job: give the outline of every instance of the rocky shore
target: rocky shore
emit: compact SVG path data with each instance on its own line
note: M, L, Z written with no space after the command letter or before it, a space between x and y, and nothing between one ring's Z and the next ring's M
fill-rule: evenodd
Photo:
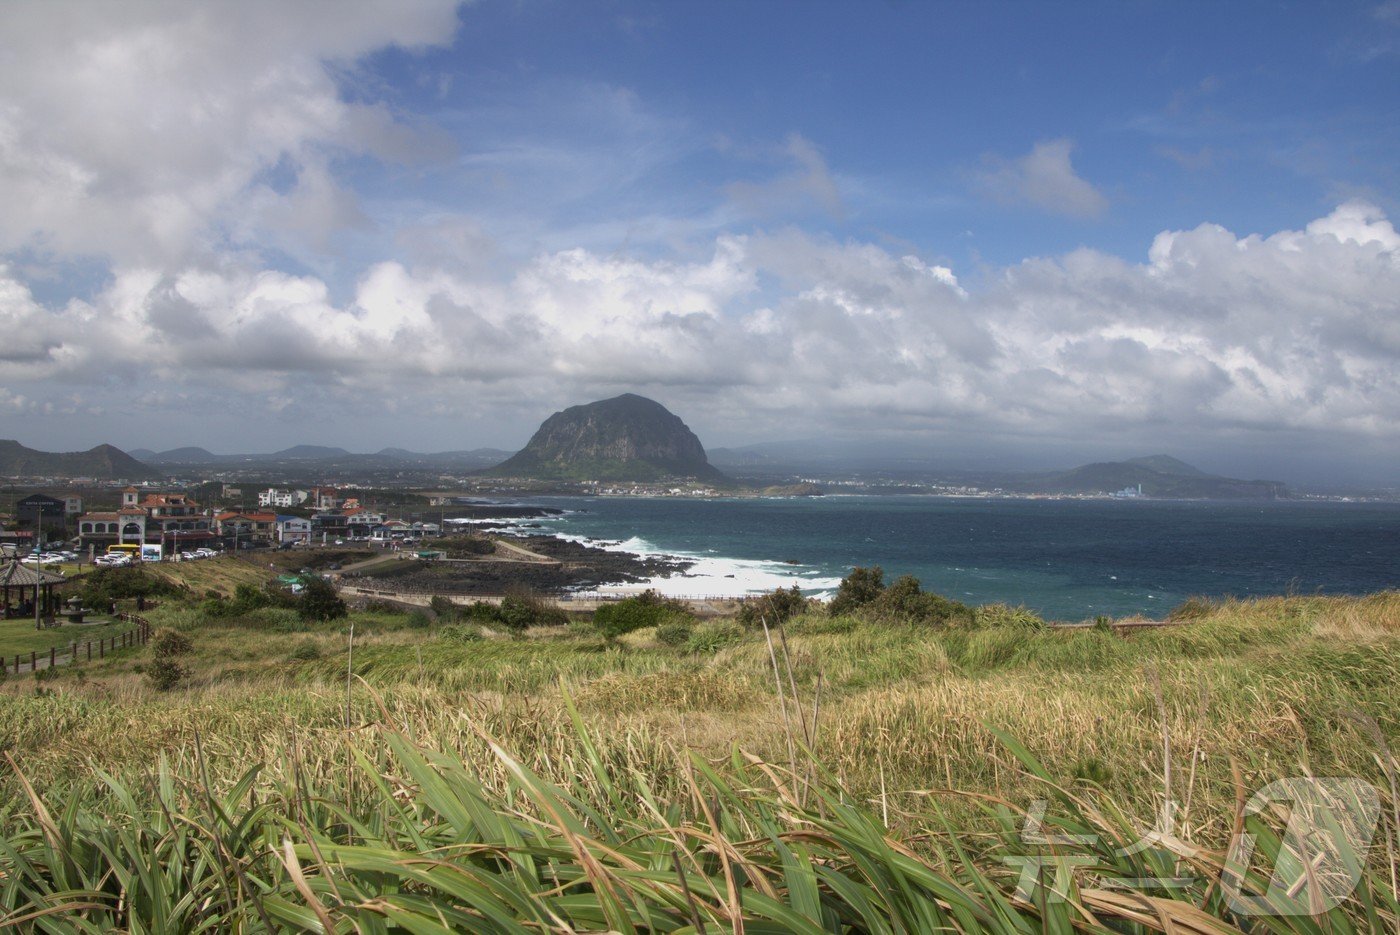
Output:
M425 562L409 559L389 564L362 577L366 586L378 581L390 589L432 591L436 593L498 595L514 589L526 589L543 593L590 590L604 584L641 583L653 578L683 573L694 564L686 560L644 556L608 550L546 535L539 535L513 541L545 559L538 562L512 560L448 561Z

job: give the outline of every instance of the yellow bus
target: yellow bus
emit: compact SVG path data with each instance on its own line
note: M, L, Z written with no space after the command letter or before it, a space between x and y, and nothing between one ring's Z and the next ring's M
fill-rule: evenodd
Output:
M140 544L134 543L109 544L106 551L106 555L124 555L134 560L140 558L141 548Z

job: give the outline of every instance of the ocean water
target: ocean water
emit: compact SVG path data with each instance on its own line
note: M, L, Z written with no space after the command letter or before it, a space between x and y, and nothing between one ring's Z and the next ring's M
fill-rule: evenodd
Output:
M994 500L917 497L835 497L790 499L550 498L538 502L568 511L527 532L551 532L631 552L680 555L698 562L689 575L654 582L670 594L740 594L796 583L810 594L829 594L853 565L882 565L888 581L901 574L915 574L927 588L969 603L1001 601L1025 605L1054 619L1077 620L1099 615L1162 614L1191 595L1244 597L1288 593L1362 593L1400 586L1400 504L1289 502Z

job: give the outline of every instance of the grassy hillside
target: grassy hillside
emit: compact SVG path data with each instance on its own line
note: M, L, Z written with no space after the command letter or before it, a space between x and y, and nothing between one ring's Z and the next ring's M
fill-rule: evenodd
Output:
M752 931L888 930L870 920L900 918L905 930L1077 930L1164 931L1167 918L1193 932L1237 923L1212 881L1237 818L1236 795L1287 775L1357 776L1381 791L1387 818L1368 855L1374 877L1326 923L1338 932L1394 923L1394 749L1400 731L1400 593L1358 599L1293 598L1194 606L1188 623L1163 629L1057 631L1031 627L1015 615L985 615L982 626L944 629L821 614L798 617L773 639L730 622L696 624L686 647L664 646L650 629L610 642L582 625L514 638L486 638L472 625L381 613L307 626L286 608L215 620L172 601L152 616L193 640L187 684L164 694L147 687L145 649L65 671L39 691L27 678L0 686L0 741L38 794L31 800L16 769L0 771L1 826L12 850L0 853L0 912L36 911L64 889L138 892L132 908L92 917L128 926L127 913L179 913L179 928L223 912L253 929L321 925L515 931L504 919L540 918L545 928L729 931L738 915ZM1097 833L1065 903L1015 898L1024 808L1049 798L1047 821L1065 833ZM1172 876L1199 878L1187 889L1126 897L1104 884L1107 876ZM197 890L208 903L180 907L151 880L101 874L139 861L164 866L169 894ZM60 879L54 836L82 851ZM1154 828L1171 833L1137 854L1116 853ZM1309 930L1285 918L1269 931Z

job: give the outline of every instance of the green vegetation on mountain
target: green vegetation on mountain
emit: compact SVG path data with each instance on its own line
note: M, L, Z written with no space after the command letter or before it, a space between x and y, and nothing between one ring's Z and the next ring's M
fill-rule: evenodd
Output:
M728 479L708 462L703 446L683 421L657 402L632 394L626 394L610 399L572 407L548 417L522 450L486 473L491 475L554 480L585 480L653 482L686 478L715 483L728 483Z
M111 445L103 444L82 452L54 453L30 449L13 440L0 440L0 476L36 476L70 478L83 477L108 480L114 479L144 480L164 477L160 472L138 461Z

